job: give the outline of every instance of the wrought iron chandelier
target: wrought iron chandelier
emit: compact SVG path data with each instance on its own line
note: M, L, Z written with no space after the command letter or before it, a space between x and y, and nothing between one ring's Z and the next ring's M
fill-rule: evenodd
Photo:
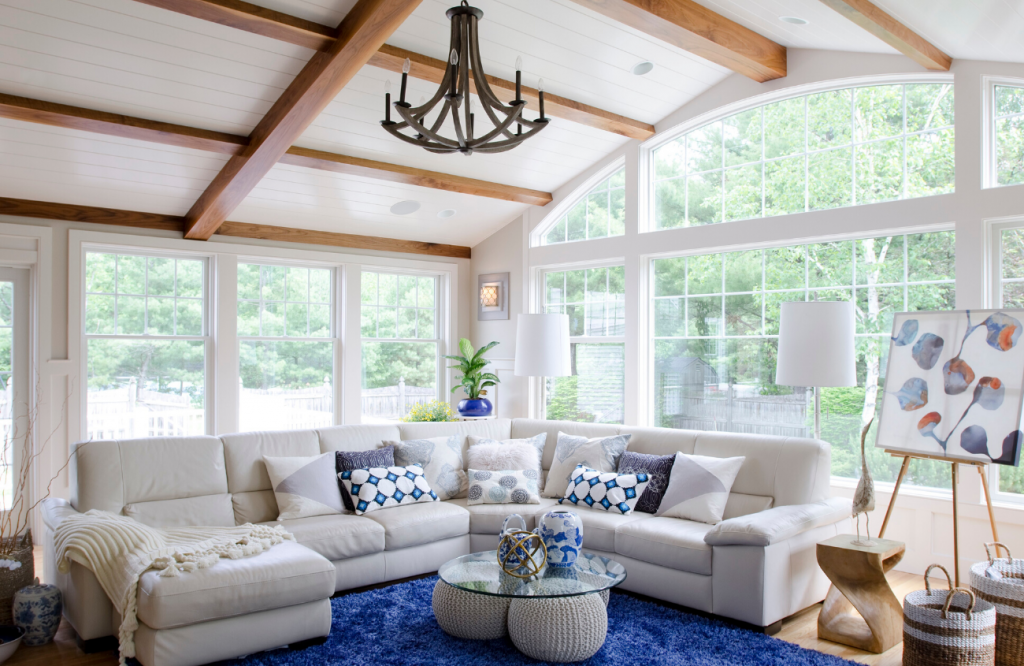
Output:
M521 57L516 60L516 99L505 106L493 93L483 70L478 41L478 24L484 13L463 0L460 6L450 8L446 14L451 21L450 54L444 77L433 97L414 107L406 101L407 80L411 65L409 58L404 62L399 102L391 103L390 82L386 83L386 118L380 123L388 132L402 140L435 153L461 153L468 156L474 152L495 153L512 149L547 126L548 120L544 115L543 79L539 83L539 118L530 121L521 115L528 103L522 99ZM471 69L479 104L494 128L481 136L475 135L475 114L469 97ZM450 114L456 138L443 137L439 132ZM425 118L440 104L440 112L432 123ZM391 120L392 105L402 120L398 122ZM403 133L407 128L411 133Z

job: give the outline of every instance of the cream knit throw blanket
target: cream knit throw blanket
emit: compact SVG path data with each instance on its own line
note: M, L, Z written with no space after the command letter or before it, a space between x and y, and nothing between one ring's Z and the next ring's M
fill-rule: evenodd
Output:
M233 527L195 527L168 529L152 528L127 517L92 509L86 513L69 516L56 528L54 536L58 570L68 574L72 562L77 562L93 571L102 587L122 618L118 635L119 641L120 663L135 655L134 633L138 627L137 614L138 586L141 575L151 569L158 569L160 576L176 576L213 566L222 557L236 559L256 555L285 540L295 540L284 528L249 524Z

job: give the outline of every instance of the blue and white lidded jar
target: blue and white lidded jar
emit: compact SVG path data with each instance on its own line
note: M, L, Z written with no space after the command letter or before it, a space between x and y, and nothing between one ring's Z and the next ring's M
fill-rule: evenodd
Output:
M555 568L571 567L576 563L583 543L583 533L582 524L578 516L572 511L561 509L556 509L547 513L540 519L538 527L535 531L543 541L547 550L547 565Z
M37 577L33 585L22 588L15 593L12 608L13 619L16 626L24 629L25 633L22 643L27 646L41 646L51 641L57 632L62 614L62 598L60 590L54 585L40 583Z

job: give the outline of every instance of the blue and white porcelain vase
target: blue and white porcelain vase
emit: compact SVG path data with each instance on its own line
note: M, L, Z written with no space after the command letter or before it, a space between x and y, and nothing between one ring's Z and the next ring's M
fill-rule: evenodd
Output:
M547 550L547 563L548 567L563 568L572 567L577 561L583 542L582 522L574 512L562 509L557 509L547 513L540 519L539 526L535 531L543 541Z
M57 632L62 614L62 599L60 590L54 585L40 583L37 577L32 585L22 588L15 593L12 610L15 625L23 629L26 632L22 641L26 646L41 646L51 641Z
M510 514L504 521L499 536L499 547L497 555L499 563L504 562L511 548L510 542L504 541L504 537L518 531L527 531L524 519L518 514ZM519 559L514 553L507 562L510 567L519 564Z

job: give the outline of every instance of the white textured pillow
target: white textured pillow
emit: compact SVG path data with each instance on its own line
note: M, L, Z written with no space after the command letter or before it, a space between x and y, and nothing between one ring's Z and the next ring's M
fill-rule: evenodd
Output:
M507 470L530 470L540 472L541 462L537 450L533 445L521 440L513 440L506 442L501 442L493 440L483 440L482 442L469 447L467 454L469 470L478 470L500 471Z
M616 472L619 458L625 450L631 436L627 434L595 438L568 435L559 431L553 459L544 489L544 496L554 498L563 498L570 478L578 464L600 472Z
M539 504L538 483L539 473L535 470L481 470L470 468L468 472L469 482L468 505L487 504Z
M463 462L462 447L463 435L454 435L449 437L439 437L426 439L382 442L381 446L393 445L395 462L399 466L419 465L423 470L426 480L442 501L464 496L468 485Z
M674 517L712 524L721 523L732 486L744 462L744 457L721 458L683 454L678 452L671 471L668 486L656 516Z
M497 440L489 438L473 436L468 436L468 444L470 451L474 447L483 444L498 444L503 446L518 445L528 445L533 447L537 450L538 465L537 469L541 469L546 441L547 437L547 433L541 433L533 437L502 440ZM508 469L528 469L524 467L509 467ZM474 467L471 463L468 467Z
M273 488L279 511L278 520L286 520L320 515L339 514L345 512L336 476L335 453L332 452L310 457L263 457Z

